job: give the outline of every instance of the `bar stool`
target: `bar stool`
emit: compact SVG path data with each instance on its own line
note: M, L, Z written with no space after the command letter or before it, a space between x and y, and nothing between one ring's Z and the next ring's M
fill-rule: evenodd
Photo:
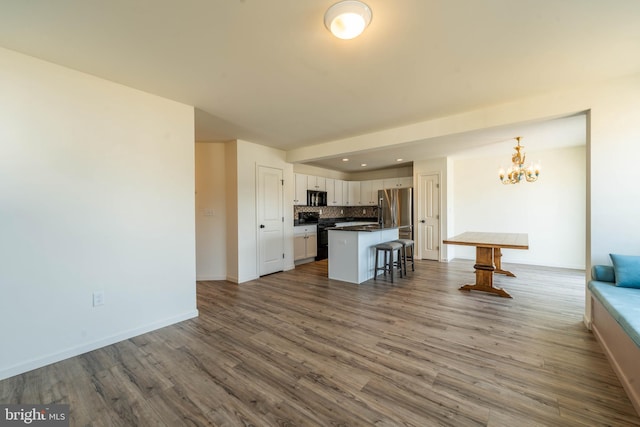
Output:
M412 264L412 271L415 271L414 252L414 241L410 239L398 239L394 241L402 244L402 261L401 265L404 264L404 271L405 277L407 274L407 261L410 260ZM408 247L410 250L410 255L407 254Z
M392 284L393 282L393 270L397 265L400 277L402 277L401 251L403 247L401 243L393 241L394 242L387 242L378 244L374 246L376 251L375 258L374 281L377 277L378 270L383 270L385 277L388 270L390 274ZM379 254L381 251L383 255L383 266L379 268ZM397 261L394 261L394 253L397 252Z

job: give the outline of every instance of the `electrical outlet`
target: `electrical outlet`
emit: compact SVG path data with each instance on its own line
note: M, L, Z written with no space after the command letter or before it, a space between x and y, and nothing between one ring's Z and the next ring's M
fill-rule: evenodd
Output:
M340 210L340 213L341 215L344 214L344 210Z
M322 209L319 210L319 215L322 215Z
M93 305L94 307L99 306L104 304L104 291L100 290L101 291L94 291L93 296Z
M363 209L362 213L365 214L366 213L366 209Z

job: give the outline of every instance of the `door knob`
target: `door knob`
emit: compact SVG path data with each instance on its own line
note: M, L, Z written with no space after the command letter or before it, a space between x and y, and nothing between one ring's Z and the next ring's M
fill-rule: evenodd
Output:
M420 220L421 223L426 223L426 220L422 219L424 220Z
M261 224L260 227L261 228L265 228L265 225Z

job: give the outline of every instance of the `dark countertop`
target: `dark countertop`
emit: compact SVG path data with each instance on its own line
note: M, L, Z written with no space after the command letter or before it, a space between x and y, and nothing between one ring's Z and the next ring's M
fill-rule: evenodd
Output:
M371 232L387 230L396 229L401 228L397 226L389 227L377 224L373 224L371 225L348 226L340 227L332 227L327 230L347 231L366 232Z
M353 222L377 222L379 218L375 217L340 217L336 218L320 218L320 222L327 223ZM302 222L298 219L294 219L294 226L304 225L317 224L317 223Z

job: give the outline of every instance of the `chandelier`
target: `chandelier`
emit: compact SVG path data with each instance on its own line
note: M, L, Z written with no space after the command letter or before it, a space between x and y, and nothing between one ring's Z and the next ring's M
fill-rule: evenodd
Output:
M530 182L535 182L538 178L540 171L540 164L535 165L531 164L526 167L524 166L526 154L521 151L524 147L520 145L520 141L521 137L516 137L517 142L517 146L513 148L517 151L512 156L512 164L506 171L501 167L499 171L499 177L501 182L506 185L509 184L516 184L523 180Z

